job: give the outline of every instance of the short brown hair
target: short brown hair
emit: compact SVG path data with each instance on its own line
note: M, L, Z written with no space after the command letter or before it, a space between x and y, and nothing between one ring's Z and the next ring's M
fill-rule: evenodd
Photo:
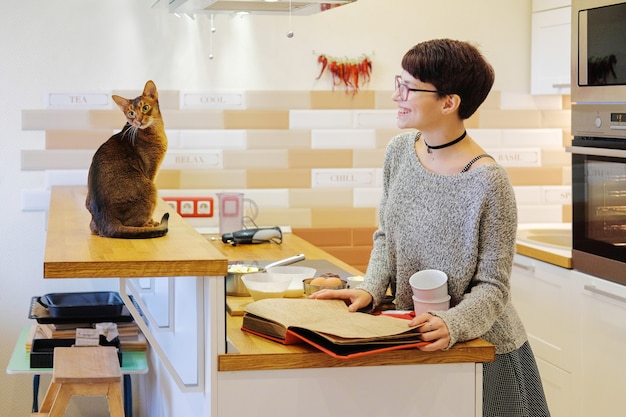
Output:
M493 68L486 60L476 47L466 42L448 39L436 39L423 42L416 45L405 54L402 60L402 68L421 81L434 85L437 90L443 92L442 96L449 94L458 94L461 98L459 110L459 118L464 119L470 118L486 98L494 83L495 75Z

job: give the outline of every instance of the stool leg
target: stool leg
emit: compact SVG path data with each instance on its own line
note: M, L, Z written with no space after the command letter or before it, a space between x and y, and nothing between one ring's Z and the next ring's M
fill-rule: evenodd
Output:
M108 402L110 415L112 417L124 417L124 409L122 397L122 388L120 382L113 383L109 383L109 387L107 395Z
M55 401L57 395L61 386L61 385L54 382L51 382L49 386L39 411L43 413L49 413Z
M37 413L39 409L38 403L38 399L40 382L40 375L36 373L33 377L33 398L32 411L33 413Z
M123 396L124 402L125 417L133 417L132 400L132 382L130 374L124 374L123 379L123 388L124 392Z
M61 385L47 417L63 417L73 393L72 392L72 387L65 384L59 384Z

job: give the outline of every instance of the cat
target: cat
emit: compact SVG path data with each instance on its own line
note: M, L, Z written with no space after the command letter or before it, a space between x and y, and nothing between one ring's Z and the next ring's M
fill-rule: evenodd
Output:
M90 229L92 233L103 237L132 239L161 237L167 234L169 213L165 213L159 223L152 219L158 196L154 180L166 152L168 143L159 106L157 88L152 80L146 82L142 95L130 100L113 94L112 98L125 115L127 122L120 132L116 133L98 148L93 157L88 174L88 183L86 206L91 215Z

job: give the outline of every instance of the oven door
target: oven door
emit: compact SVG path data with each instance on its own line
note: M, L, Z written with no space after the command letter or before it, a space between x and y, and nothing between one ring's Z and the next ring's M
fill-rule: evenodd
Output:
M626 285L626 141L584 137L575 137L572 146L569 150L572 154L573 245L572 260L574 269L617 282Z

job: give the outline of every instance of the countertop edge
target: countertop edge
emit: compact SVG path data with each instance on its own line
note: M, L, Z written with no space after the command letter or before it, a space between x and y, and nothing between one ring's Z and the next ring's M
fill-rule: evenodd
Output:
M564 256L531 246L520 243L516 243L516 253L520 255L527 256L534 259L552 264L561 267L568 269L572 269L572 258Z
M476 363L491 362L495 360L495 346L481 339L476 339L468 342L460 342L447 351L424 352L417 349L403 349L385 352L380 352L362 357L347 359L336 359L326 354L307 347L311 351L297 354L290 353L248 354L224 354L218 355L218 372L233 371L274 370L370 366L412 365L441 364ZM266 360L260 360L263 356Z

